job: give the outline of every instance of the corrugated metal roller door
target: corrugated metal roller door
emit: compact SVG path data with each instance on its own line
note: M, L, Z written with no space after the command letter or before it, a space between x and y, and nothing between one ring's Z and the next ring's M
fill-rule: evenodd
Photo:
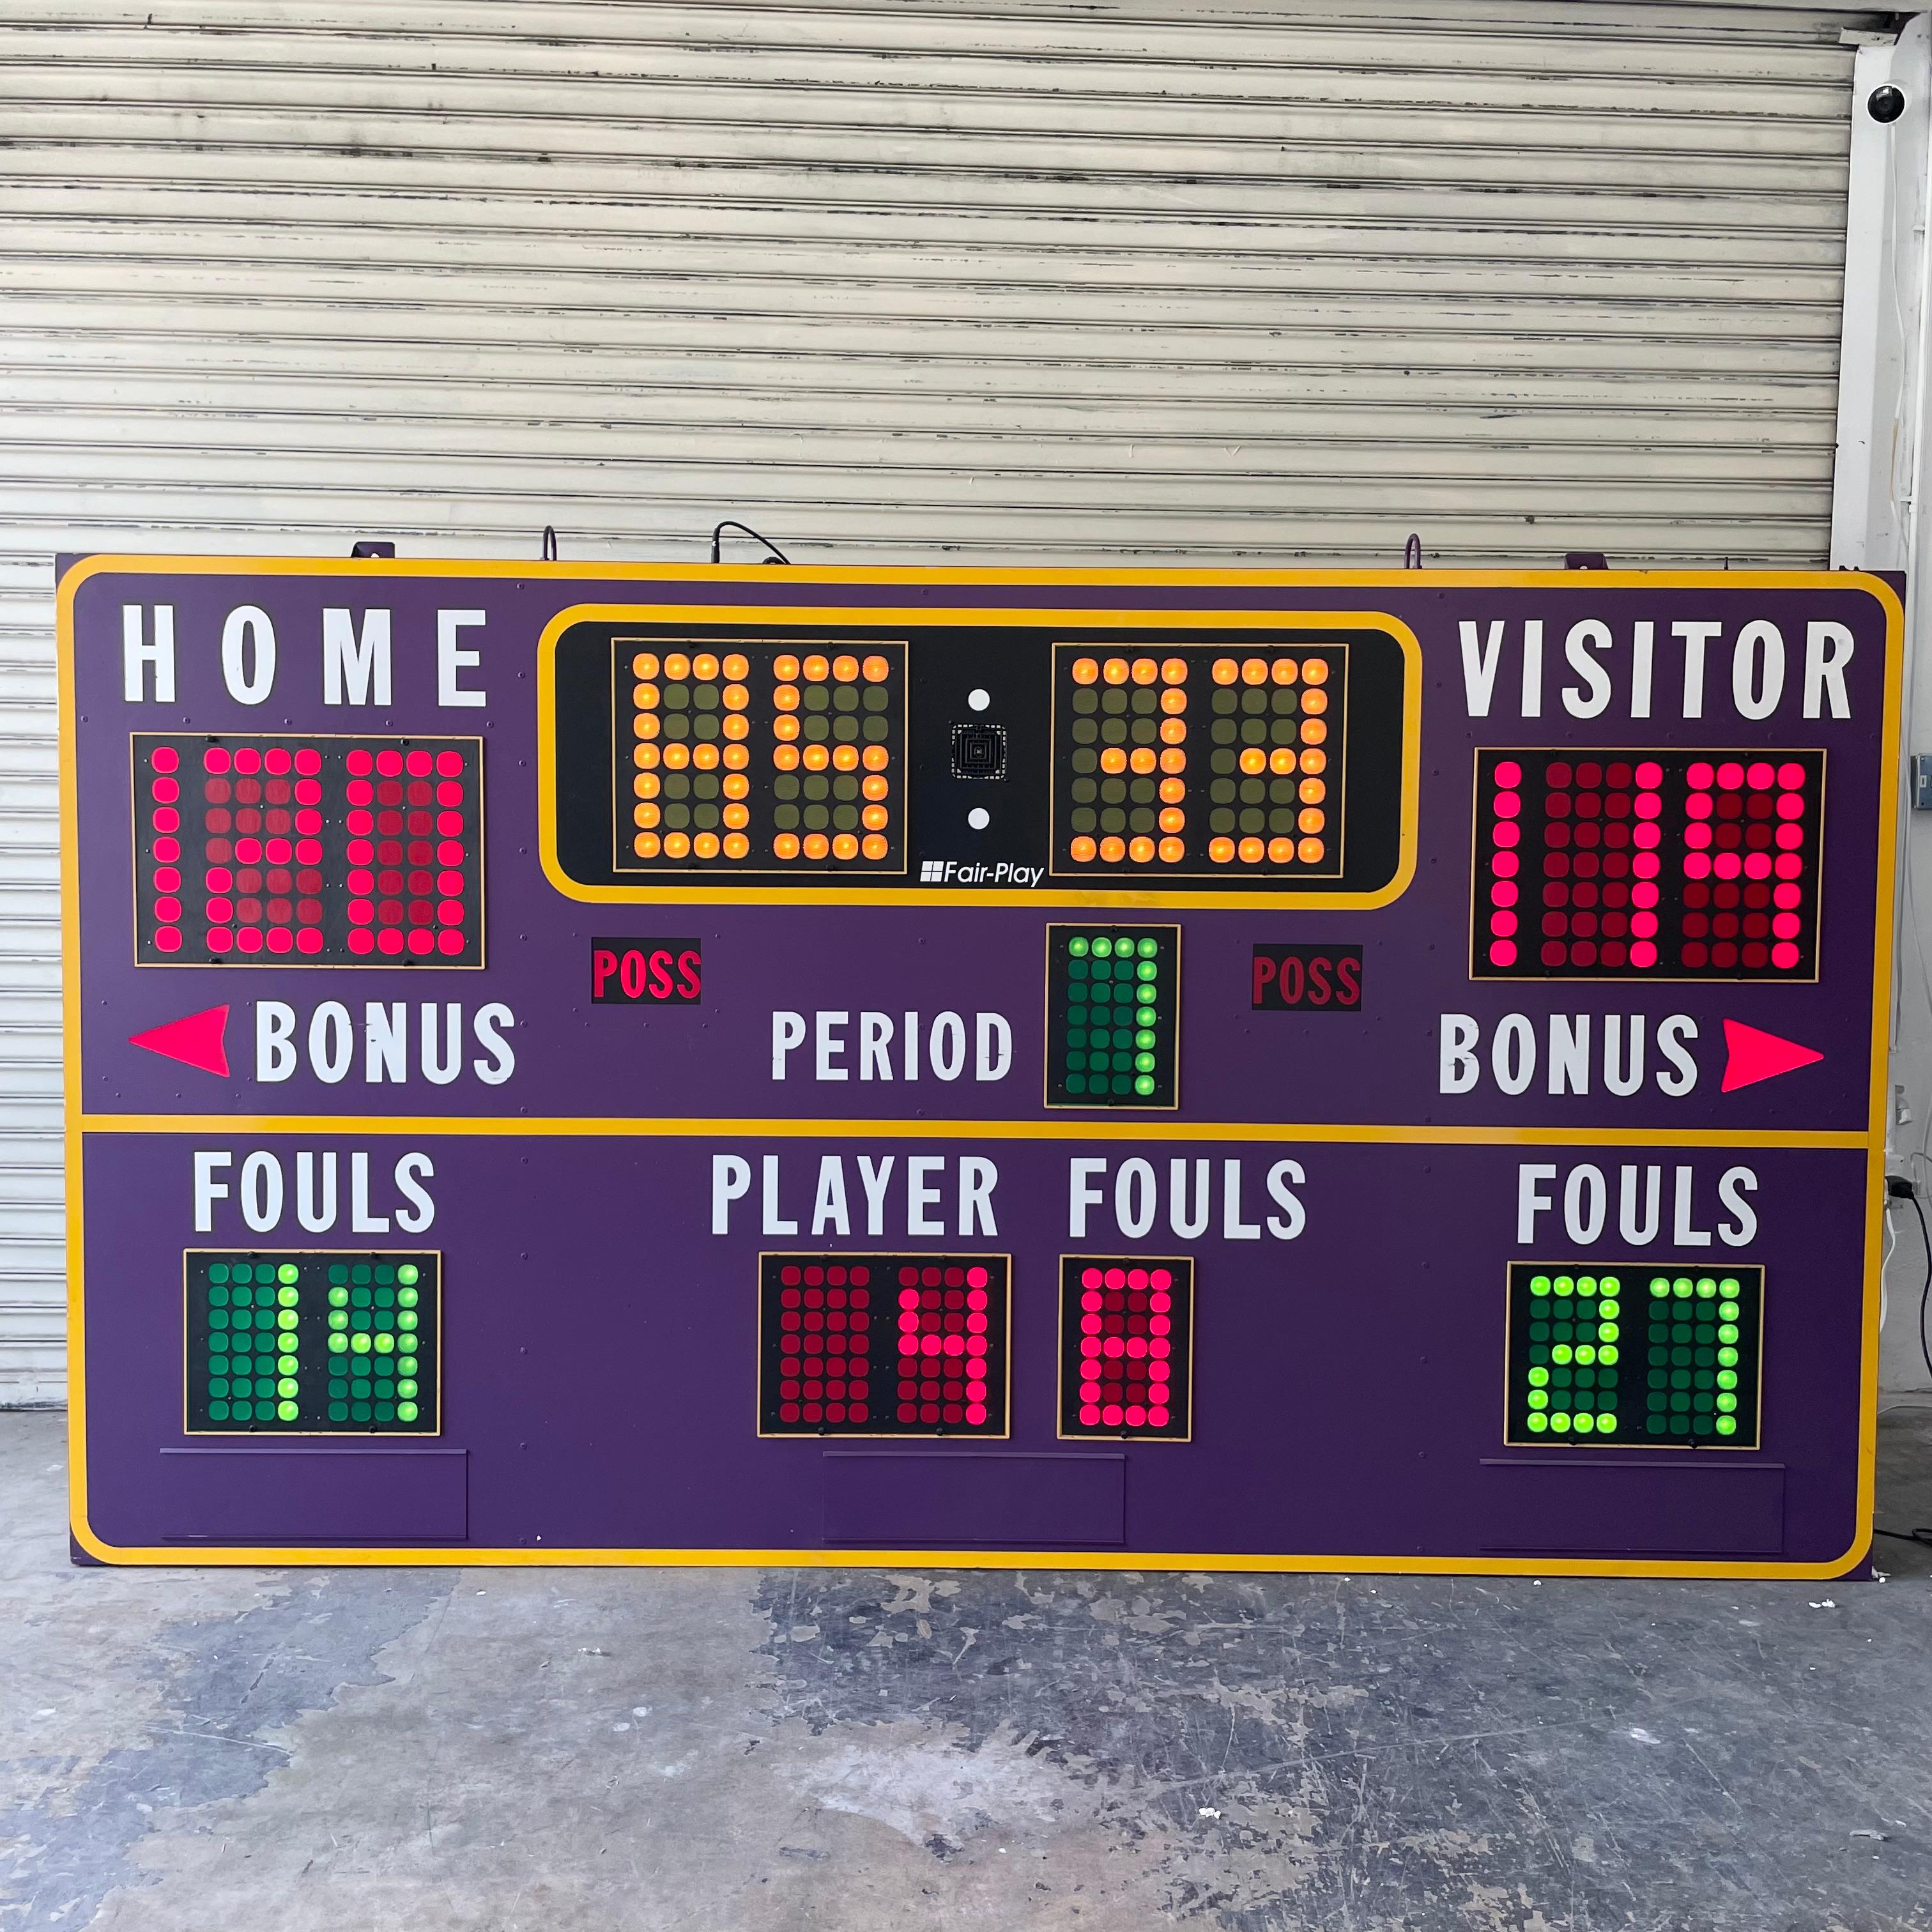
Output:
M1440 562L1550 561L1573 547L1633 561L1823 562L1828 524L1850 62L1842 12L1533 4L1295 7L856 6L320 0L300 10L222 0L43 0L9 23L0 72L1 616L0 1390L54 1388L58 1372L55 894L49 559L56 549L341 550L352 534L395 536L407 552L529 554L550 521L571 555L692 556L716 516L741 514L806 557L1394 562L1412 529Z

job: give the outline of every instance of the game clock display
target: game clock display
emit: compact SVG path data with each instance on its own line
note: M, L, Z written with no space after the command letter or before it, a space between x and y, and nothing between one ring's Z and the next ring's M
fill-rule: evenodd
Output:
M1764 1270L1753 1265L1694 1270L1623 1264L1609 1268L1518 1262L1509 1271L1508 1441L1512 1444L1636 1448L1756 1448Z
M1333 877L1342 871L1348 644L1297 643L1272 650L1162 644L1157 652L1061 644L1054 651L1054 868L1057 874L1102 876Z
M1063 1256L1060 1281L1058 1435L1064 1438L1117 1438L1183 1442L1191 1436L1193 1264L1186 1258L1168 1257Z
M1048 926L1047 1106L1171 1109L1178 1106L1178 1051L1180 928L1177 926L1134 927L1088 925Z
M716 644L620 638L613 640L613 701L619 786L614 862L616 872L898 874L905 869L904 644L882 641L857 649L748 640Z
M1770 753L1510 751L1478 753L1472 975L1478 979L1582 978L1810 980L1817 977L1817 921L1825 754L1817 751Z
M440 1256L434 1251L398 1253L189 1250L184 1256L186 1432L301 1435L331 1433L435 1434L440 1427Z
M194 964L479 967L484 963L482 749L479 739L134 734L133 744L136 960L143 965Z
M1002 1256L766 1254L760 1258L758 1427L760 1436L896 1436L1001 1438L1008 1433L1009 1260Z

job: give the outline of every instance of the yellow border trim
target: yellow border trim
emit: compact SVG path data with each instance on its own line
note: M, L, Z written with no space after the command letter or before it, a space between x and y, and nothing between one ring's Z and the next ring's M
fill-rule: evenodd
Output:
M1751 1148L1863 1150L1868 1136L1859 1130L1597 1129L1539 1126L1183 1122L1138 1117L1121 1119L1095 1108L1094 1119L997 1120L758 1118L424 1116L364 1114L92 1114L80 1118L80 1132L104 1134L292 1134L395 1137L421 1135L478 1137L598 1138L910 1138L1314 1144L1356 1143L1430 1145Z
M1379 612L1100 610L1006 607L798 605L758 606L584 604L567 607L546 623L536 649L538 850L545 876L561 896L578 902L668 904L895 906L1118 909L1302 910L1378 908L1400 897L1414 878L1419 819L1422 662L1420 642L1406 623ZM582 622L826 629L857 624L903 632L909 648L921 630L976 628L1062 632L1086 629L1235 632L1374 631L1394 637L1405 664L1401 808L1396 869L1386 885L1370 892L1194 891L1184 893L1118 887L1084 889L1049 882L1027 891L982 891L845 883L748 890L728 884L696 886L586 886L566 873L558 854L556 805L555 656L563 633Z
M517 563L496 561L180 556L142 554L86 557L62 576L57 592L64 1066L68 1184L70 1530L77 1546L102 1563L248 1567L661 1567L1085 1568L1103 1571L1220 1570L1234 1574L1507 1575L1829 1580L1856 1568L1869 1550L1874 1487L1888 1012L1898 864L1898 787L1881 785L1868 1120L1865 1134L1636 1134L1631 1130L1336 1129L1249 1124L1219 1130L1228 1138L1397 1141L1452 1144L1719 1145L1864 1148L1868 1176L1861 1439L1854 1542L1841 1557L1825 1563L1543 1558L1209 1554L1137 1551L760 1549L646 1550L446 1547L364 1549L110 1546L88 1522L82 1137L84 1132L206 1132L211 1117L225 1131L424 1131L430 1124L298 1117L83 1115L80 1064L79 913L73 622L74 595L92 577L109 573L341 576L376 580L435 577L772 584L770 572L704 566ZM920 570L793 566L784 580L807 584L1142 585L1256 588L1387 587L1392 571L1018 570L952 568ZM1856 590L1873 596L1886 614L1886 652L1881 772L1895 771L1900 743L1904 613L1897 593L1881 578L1858 572L1610 572L1591 574L1592 588ZM897 1132L1047 1138L1152 1136L1156 1123L899 1123ZM750 1130L746 1123L489 1122L437 1122L439 1132L615 1132ZM1402 588L1576 588L1571 573L1426 571L1402 574ZM875 1123L759 1123L768 1134L883 1132ZM1160 1124L1162 1138L1210 1136L1216 1129Z

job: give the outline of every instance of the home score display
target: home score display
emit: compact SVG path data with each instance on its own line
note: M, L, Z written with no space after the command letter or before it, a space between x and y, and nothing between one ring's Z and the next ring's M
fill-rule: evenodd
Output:
M70 560L60 590L76 1557L101 1562L923 1562L1831 1576L1868 1560L1901 620L1897 586L1858 574L971 572L130 557Z

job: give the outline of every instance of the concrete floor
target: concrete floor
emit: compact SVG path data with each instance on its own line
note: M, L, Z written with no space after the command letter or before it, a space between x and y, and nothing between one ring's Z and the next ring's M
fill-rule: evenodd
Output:
M1932 1548L1882 1544L1887 1582L1831 1586L944 1574L110 1570L69 1568L63 1524L62 1418L0 1414L0 1927L148 1932L768 1932L946 1924L1044 1932L1196 1925L1235 1932L1576 1928L1844 1932L1932 1924ZM1885 1417L1880 1522L1932 1526L1932 1410Z

